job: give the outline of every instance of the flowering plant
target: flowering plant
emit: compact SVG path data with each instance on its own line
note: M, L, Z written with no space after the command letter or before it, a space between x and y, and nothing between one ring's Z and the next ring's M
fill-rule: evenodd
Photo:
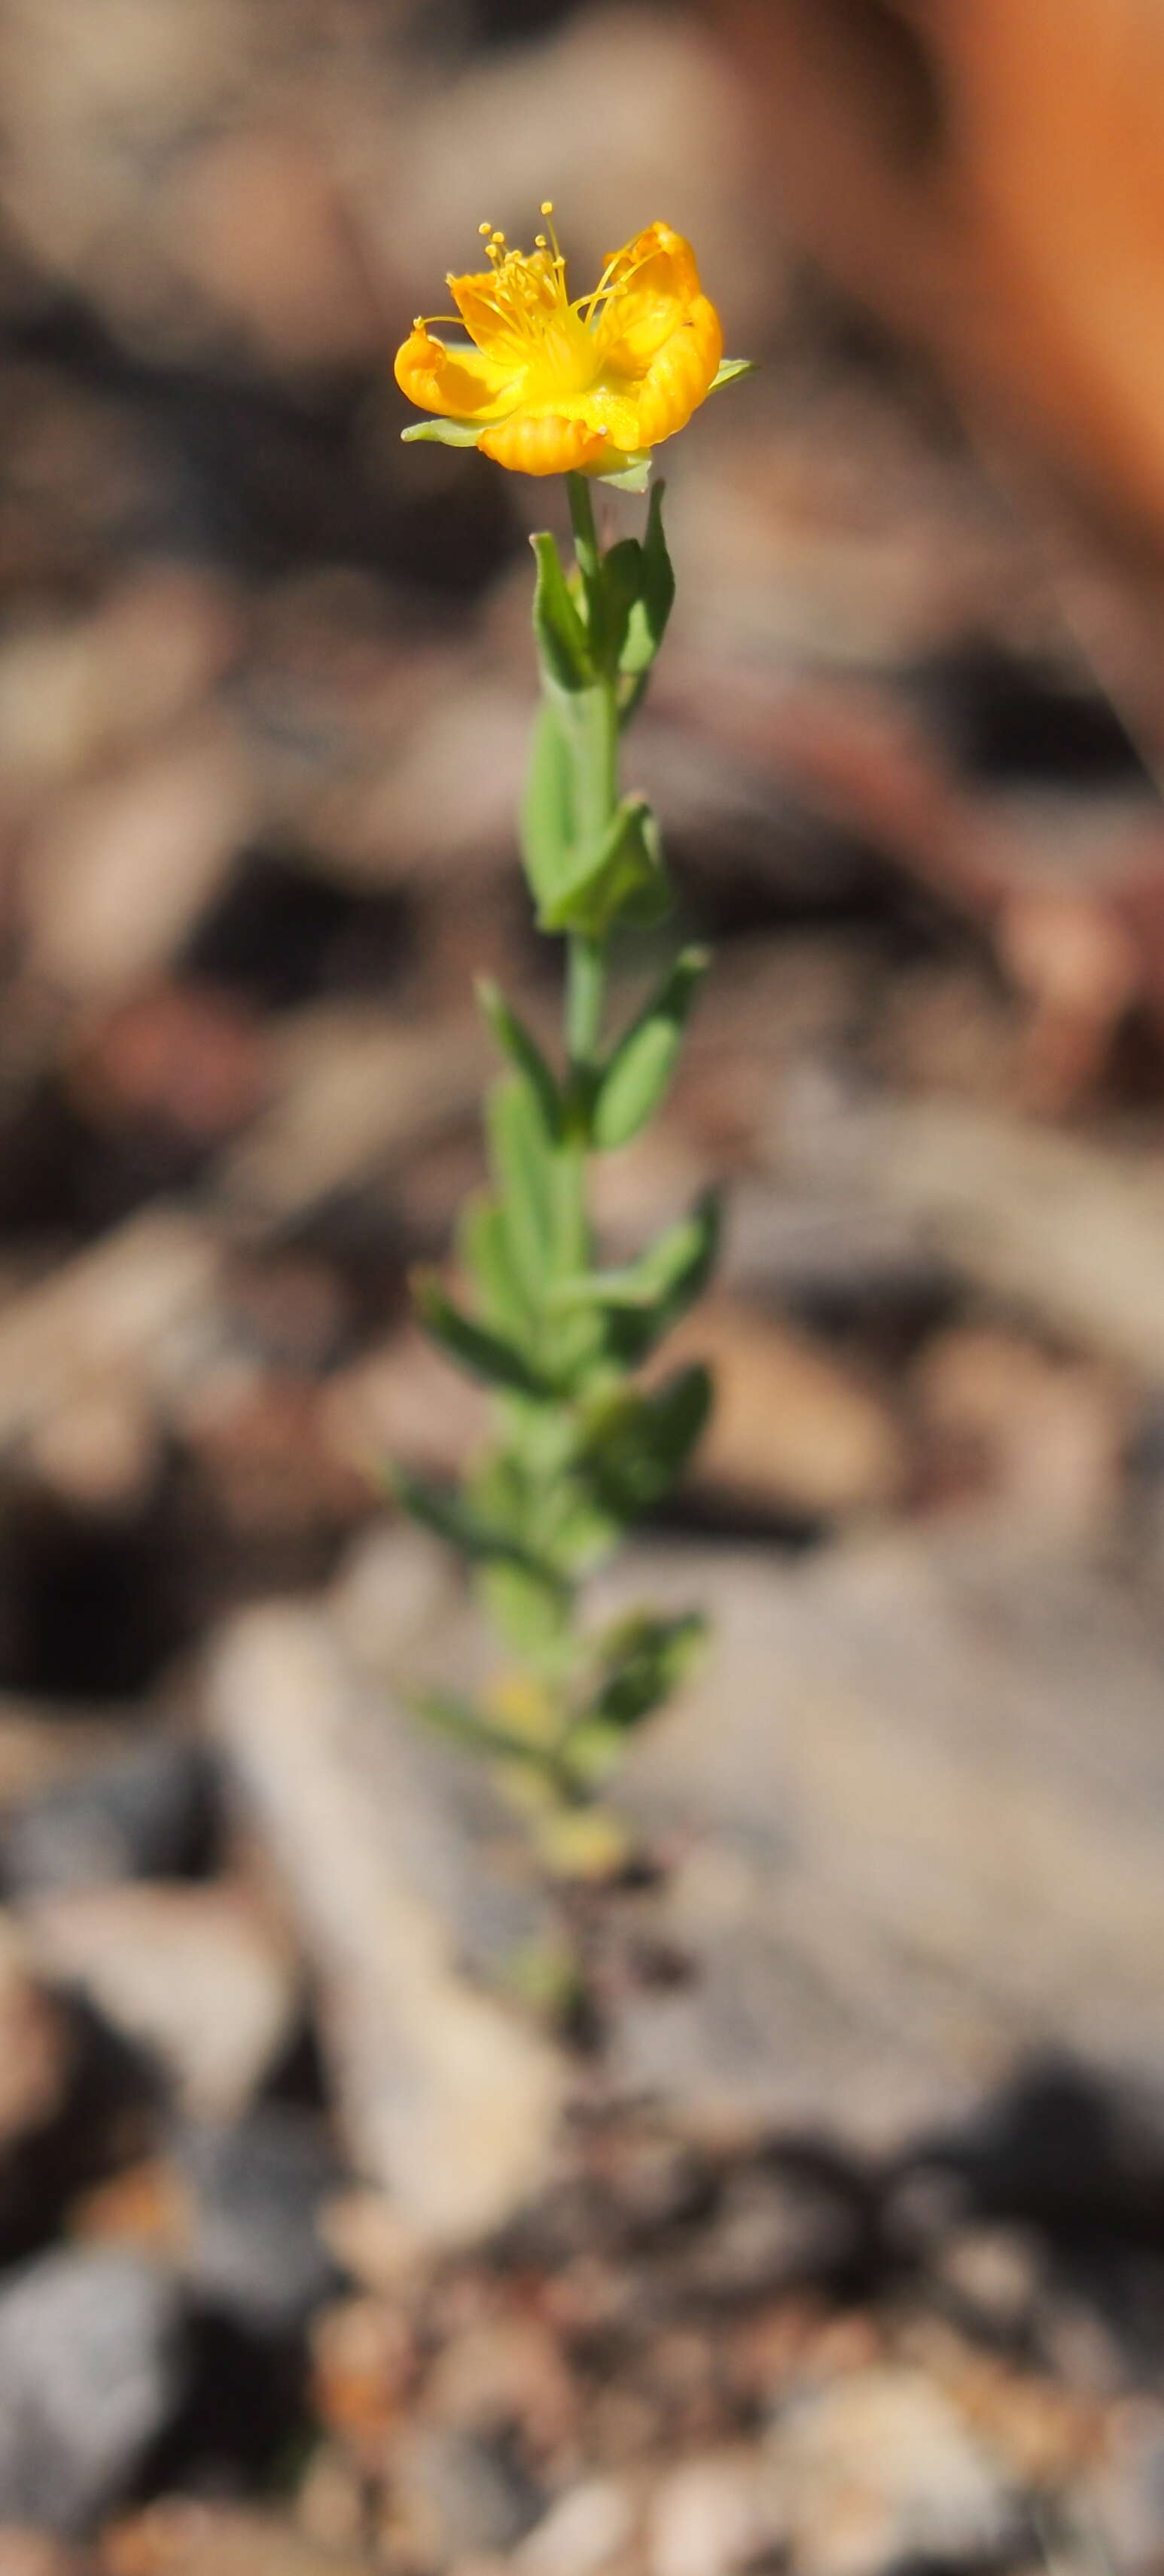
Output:
M520 835L539 928L567 943L563 1061L552 1064L496 985L481 984L481 1004L507 1068L487 1107L492 1186L466 1209L458 1245L472 1300L459 1303L435 1274L416 1282L418 1314L444 1352L493 1390L498 1437L456 1494L397 1471L398 1499L475 1567L491 1618L522 1665L477 1703L443 1692L426 1696L425 1713L488 1756L524 1794L547 1859L564 1870L592 1874L618 1863L626 1843L599 1801L629 1732L672 1693L703 1630L699 1616L641 1613L593 1633L579 1615L583 1580L683 1476L709 1413L711 1381L697 1364L642 1384L639 1368L707 1283L716 1251L717 1208L708 1196L624 1268L598 1264L587 1213L587 1162L631 1143L665 1099L707 954L685 946L617 1035L606 1033L608 946L621 930L661 924L674 908L656 819L645 799L620 791L621 739L645 692L671 613L675 584L656 483L642 534L601 549L591 499L594 481L645 492L655 448L745 362L723 362L721 327L686 241L657 222L610 259L591 294L571 301L553 227L527 255L489 226L486 270L447 280L469 343L449 346L419 319L395 360L398 384L430 416L402 434L475 447L511 471L566 475L576 560L567 570L551 533L537 534L533 625L543 687Z

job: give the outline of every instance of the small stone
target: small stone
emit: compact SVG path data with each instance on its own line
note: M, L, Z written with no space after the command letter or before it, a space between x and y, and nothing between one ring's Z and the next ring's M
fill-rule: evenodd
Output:
M191 1741L163 1739L132 1748L112 1762L54 1786L13 1816L2 1844L2 1862L9 1886L18 1897L99 1885L119 1880L182 1877L204 1861L214 1828L213 1769L203 1748Z
M502 2440L489 2441L449 2427L425 2425L397 2453L402 2483L404 2511L409 2530L441 2554L455 2559L469 2552L510 2550L529 2533L541 2516L544 2498Z
M188 2274L201 2299L263 2336L298 2335L313 2312L336 2287L336 2269L319 2228L322 2206L337 2177L334 2159L320 2123L313 2114L285 2105L266 2104L238 2124L192 2127L177 2142L176 2161L195 2199Z
M183 2106L196 2116L229 2117L245 2108L291 2034L297 2001L295 1974L285 1943L242 1893L224 1885L152 1882L86 1888L36 1899L24 1911L35 1954L52 1974L80 1989L122 2036L154 2053L175 2085Z
M653 2499L649 2527L649 2563L652 2576L730 2576L752 2566L764 2553L780 2551L786 2539L777 2493L762 2456L749 2451L726 2451L689 2459L667 2477Z
M173 2418L183 2394L182 2301L177 2285L148 2263L126 2252L84 2249L47 2254L15 2275L0 2293L0 2521L41 2525L64 2534L81 2531L124 2492L147 2449Z
M635 2529L635 2507L627 2490L614 2480L596 2478L575 2486L559 2499L516 2550L513 2563L520 2576L600 2576L629 2545Z
M995 2561L1022 2543L1023 2519L1015 2489L940 2387L918 2369L887 2363L856 2370L831 2385L798 2398L776 2419L772 2439L772 2461L785 2498L791 2557L818 2576L875 2576L909 2562L956 2570Z
M983 2324L1000 2333L1016 2335L1026 2326L1040 2290L1044 2269L1035 2233L1016 2225L966 2225L957 2229L936 2251L933 2267L936 2278L953 2291Z
M700 2288L717 2296L769 2294L807 2283L831 2280L854 2264L862 2248L864 2225L860 2197L811 2174L804 2175L747 2163L731 2174L712 2224L697 2242L693 2257L693 2277Z

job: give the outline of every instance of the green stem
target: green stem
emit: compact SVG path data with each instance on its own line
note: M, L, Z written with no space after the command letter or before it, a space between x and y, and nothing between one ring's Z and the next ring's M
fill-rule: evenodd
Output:
M593 1066L601 1037L605 986L605 946L601 941L576 934L569 940L567 960L566 1025L567 1048L571 1064L576 1071L585 1072Z

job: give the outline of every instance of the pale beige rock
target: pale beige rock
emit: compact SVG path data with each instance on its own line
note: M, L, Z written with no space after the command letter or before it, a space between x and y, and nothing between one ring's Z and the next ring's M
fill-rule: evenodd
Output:
M457 1967L454 1921L430 1879L424 1813L408 1800L407 1776L391 1759L391 1713L361 1681L324 1616L291 1605L276 1604L244 1615L222 1637L210 1674L215 1727L284 1885L320 1990L324 2038L352 2151L370 2180L390 2189L407 2222L437 2239L467 2237L505 2217L540 2177L564 2086L555 2052L498 2001L469 1984Z
M842 1109L814 1124L803 1140L821 1176L842 1174L857 1194L888 1202L923 1225L950 1258L993 1291L1029 1306L1033 1315L1159 1382L1164 1376L1164 1307L1157 1284L1164 1273L1164 1179L1158 1154L1027 1124L947 1098L854 1111Z
M665 2477L651 2502L647 2545L651 2576L737 2576L768 2553L781 2550L787 2538L779 2494L761 2453L754 2450L716 2452L687 2459Z
M855 2371L799 2401L773 2426L772 2455L778 2483L783 2489L793 2561L820 2576L879 2576L886 2568L908 2562L973 2566L995 2559L1018 2540L1022 2526L1016 2499L1002 2471L940 2388L919 2370L888 2364Z
M214 1307L223 1256L203 1228L186 1216L160 1208L135 1217L96 1246L63 1266L52 1279L17 1296L0 1314L0 1443L33 1431L48 1416L109 1386L160 1386L182 1374L192 1335L201 1338Z
M240 740L225 720L209 717L196 723L184 737L151 749L126 770L72 789L53 806L25 857L23 897L31 962L38 973L77 996L109 1000L167 962L222 880L233 857L245 841L254 819L254 788Z
M901 1489L905 1471L904 1445L888 1409L877 1394L788 1325L755 1307L721 1298L701 1303L662 1345L658 1366L661 1372L688 1360L703 1359L713 1368L715 1407L692 1469L694 1480L741 1503L825 1515L887 1506Z
M1160 1726L1161 1627L1155 1610L1075 1548L1052 1548L1010 1520L991 1532L962 1526L922 1547L916 1532L858 1545L782 1570L761 1549L643 1555L603 1588L602 1601L704 1607L712 1621L708 1658L676 1704L637 1738L618 1781L619 1803L676 1861L653 1918L656 1932L691 1960L693 1975L667 1990L615 1998L610 2045L618 2078L716 2112L833 2124L876 2148L901 2144L917 2127L951 2123L1034 2052L1056 2050L1160 2095L1164 2016L1158 1967L1164 1920L1158 1853L1164 1813L1164 1739Z
M183 1885L141 1881L30 1899L21 1912L35 1958L50 1975L81 1990L126 2037L158 2055L191 2113L208 2118L231 2118L245 2109L291 2034L297 2003L297 1980L286 1946L245 1895L219 1883Z
M592 2478L572 2488L556 2502L535 2529L519 2544L510 2561L520 2576L603 2576L617 2564L621 2566L635 2533L638 2518L634 2498L627 2488L614 2479Z

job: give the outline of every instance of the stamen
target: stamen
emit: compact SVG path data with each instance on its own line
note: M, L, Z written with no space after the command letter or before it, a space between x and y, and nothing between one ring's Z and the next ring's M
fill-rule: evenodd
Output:
M479 236L483 238L491 235L493 228L490 222L486 220L479 225L478 230Z
M562 269L565 265L553 222L550 219L548 227L550 242L552 246L555 263ZM538 211L546 218L552 219L554 212L554 200L543 200Z

